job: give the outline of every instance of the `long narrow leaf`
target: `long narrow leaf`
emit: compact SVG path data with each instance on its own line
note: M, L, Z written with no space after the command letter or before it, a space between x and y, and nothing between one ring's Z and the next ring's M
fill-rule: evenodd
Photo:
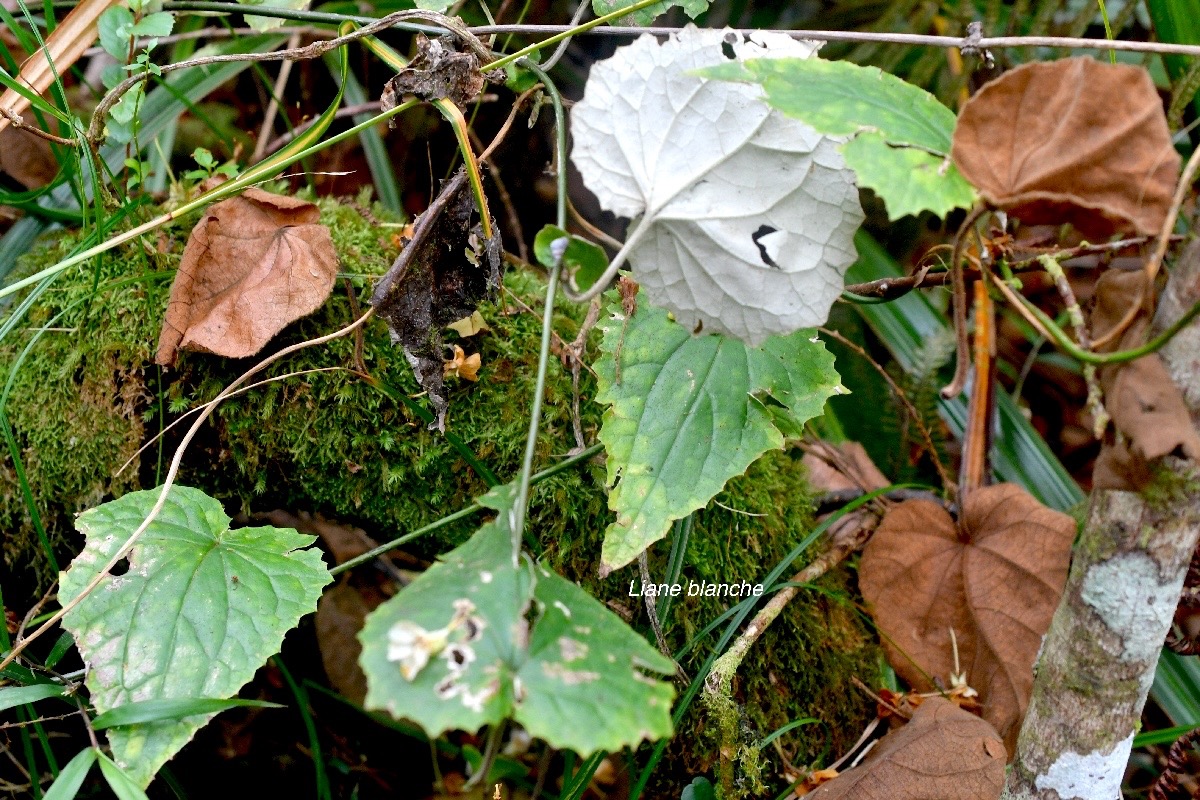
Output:
M7 89L0 97L0 107L8 108L17 114L23 113L32 103L29 91L20 91L26 86L31 89L33 95L39 95L47 90L58 78L59 73L73 64L97 38L97 19L116 0L82 0L79 4L68 14L44 43L22 66L19 75L11 82L4 82ZM8 119L0 116L0 131L9 125ZM61 112L52 108L41 111L61 117ZM17 87L17 82L25 86Z
M73 800L77 795L87 775L97 758L97 752L93 747L88 747L77 754L62 770L53 784L44 795L44 800Z
M110 788L119 800L148 800L144 791L113 761L107 756L101 753L98 757L101 771Z
M203 715L239 707L272 708L284 708L279 704L270 702L253 700L209 698L181 698L153 700L129 703L98 715L92 722L92 727L97 730L113 727L179 719L190 716Z
M7 687L0 689L0 711L4 711L17 706L49 698L63 696L64 687L57 684L36 684L29 686Z
M1200 662L1191 657L1183 657L1164 649L1161 655L1151 692L1153 698L1175 724L1195 726L1200 725Z
M400 186L397 181L395 169L382 137L375 128L368 128L360 133L360 140L364 153L380 203L393 214L403 215ZM336 79L345 81L345 91L347 105L359 105L367 102L367 93L352 72L343 75L338 73L339 65L333 53L324 56L326 62ZM354 116L354 122L361 123L371 118L371 114L363 113Z

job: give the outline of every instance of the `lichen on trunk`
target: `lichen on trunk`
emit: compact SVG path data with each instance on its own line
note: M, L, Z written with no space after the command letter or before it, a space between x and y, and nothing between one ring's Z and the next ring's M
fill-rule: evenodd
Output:
M1096 491L1075 554L1065 593L1047 634L1037 663L1034 689L1004 793L1004 800L1109 800L1120 795L1121 783L1158 660L1200 532L1200 469L1189 459L1168 457L1155 466L1154 481L1142 491ZM1200 369L1194 345L1200 328L1194 321L1161 351L1169 373L1182 390L1194 422L1200 407ZM1163 330L1197 300L1196 290L1200 267L1200 246L1192 244L1173 269L1154 326Z

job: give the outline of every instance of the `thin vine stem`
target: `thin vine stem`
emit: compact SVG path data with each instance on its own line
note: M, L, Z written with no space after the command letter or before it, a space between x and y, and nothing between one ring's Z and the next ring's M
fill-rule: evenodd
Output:
M485 507L476 502L426 525L378 546L330 569L330 574L335 576L371 560L410 541L433 532L454 522L484 510ZM554 465L531 476L530 484L535 485L553 476L593 457L603 451L603 445L596 444Z
M993 276L989 276L993 283L1018 310L1022 310L1042 327L1040 331L1060 349L1068 355L1086 364L1104 365L1129 362L1155 352L1166 344L1181 330L1200 314L1200 302L1194 305L1169 327L1157 336L1137 348L1109 353L1097 353L1079 346L1047 315L1020 294L1014 291L1002 280Z
M554 305L558 289L561 260L561 253L549 274L543 316L543 323L533 401L524 456L518 482L517 500L513 518L514 550L518 549L526 520L533 463L544 395L550 351ZM543 70L525 61L525 66L530 67L545 86L553 105L555 118L557 198L556 209L556 224L563 230L566 225L566 142L565 113L561 96L553 82Z
M563 40L598 27L609 21L623 17L661 2L661 0L640 0L635 3L576 26L568 26L560 32L496 60L489 65L492 69L499 69L529 56L545 47L555 44Z

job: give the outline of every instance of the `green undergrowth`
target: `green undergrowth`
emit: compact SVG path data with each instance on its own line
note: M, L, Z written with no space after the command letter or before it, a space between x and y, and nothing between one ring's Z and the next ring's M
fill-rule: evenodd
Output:
M120 476L119 466L178 413L212 397L253 363L187 352L176 370L162 371L152 363L171 278L192 220L180 221L166 236L120 248L98 263L66 272L42 298L24 326L0 343L6 376L37 328L47 326L16 374L8 411L39 514L63 564L80 544L70 525L73 513L129 491L157 484L185 426L178 426ZM487 489L486 479L444 435L429 429L414 409L425 406L401 351L392 345L383 322L370 321L359 341L351 336L289 356L269 369L267 376L333 366L345 369L276 381L225 403L188 451L179 480L221 499L232 513L275 509L307 510L359 525L383 542L467 506ZM822 580L827 593L803 592L754 647L732 687L751 741L799 717L816 716L828 725L802 728L779 740L796 765L852 745L872 709L849 683L855 674L871 682L878 657L873 638L850 606L845 574L838 572ZM540 274L512 269L502 298L480 309L491 331L455 342L483 359L478 383L452 379L448 428L502 482L516 476L524 446L535 376L544 287ZM810 497L796 454L771 452L696 517L682 580L756 583L812 528ZM601 581L597 576L601 536L611 517L605 500L603 465L598 459L555 475L533 491L530 525L537 554L648 632L642 598L627 596L632 567ZM283 331L269 350L334 331L354 319L353 301L397 255L391 231L365 219L357 203L319 202L346 272L323 309ZM52 577L7 453L1 463L0 523L9 533L2 552L9 568L40 575L43 587ZM552 357L535 468L552 466L574 448L571 372ZM713 769L717 727L695 706L669 748L663 779L678 785L681 775ZM681 647L731 603L727 598L680 597L665 625L671 646ZM428 559L464 541L481 520L468 518L405 546ZM596 388L586 368L581 375L581 427L587 443L595 442L603 410L589 400ZM62 258L73 242L66 233L29 255L21 270L29 274ZM561 302L553 327L564 342L575 339L584 311ZM716 633L681 662L694 676ZM664 575L668 540L652 551L653 575ZM354 373L357 347L370 381Z

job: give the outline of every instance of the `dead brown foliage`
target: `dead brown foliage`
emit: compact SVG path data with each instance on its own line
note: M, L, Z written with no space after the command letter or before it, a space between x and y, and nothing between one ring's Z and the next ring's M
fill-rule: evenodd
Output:
M1069 222L1090 237L1103 238L1116 231L1135 231L1146 236L1158 233L1169 208L1181 162L1172 145L1161 101L1146 70L1132 66L1107 64L1086 56L1020 66L983 87L963 108L953 137L953 162L988 202L1030 224Z
M1012 752L1032 688L1034 659L1065 585L1075 528L1074 519L1040 504L1024 490L1010 483L972 490L957 526L945 509L929 500L907 500L888 513L865 549L860 568L860 586L882 634L889 662L901 677L919 691L949 688L956 670L952 629L957 643L959 669L979 694L984 718L993 724Z
M339 266L329 230L319 223L319 212L314 203L249 188L242 195L214 204L192 230L173 284L155 361L162 365L174 365L179 349L190 349L241 359L256 354L285 326L319 308L330 294Z
M813 800L848 798L855 800L986 800L999 797L1004 784L1006 753L1000 738L987 722L939 697L933 697L918 706L911 721L881 739L863 763L820 785L807 796Z

